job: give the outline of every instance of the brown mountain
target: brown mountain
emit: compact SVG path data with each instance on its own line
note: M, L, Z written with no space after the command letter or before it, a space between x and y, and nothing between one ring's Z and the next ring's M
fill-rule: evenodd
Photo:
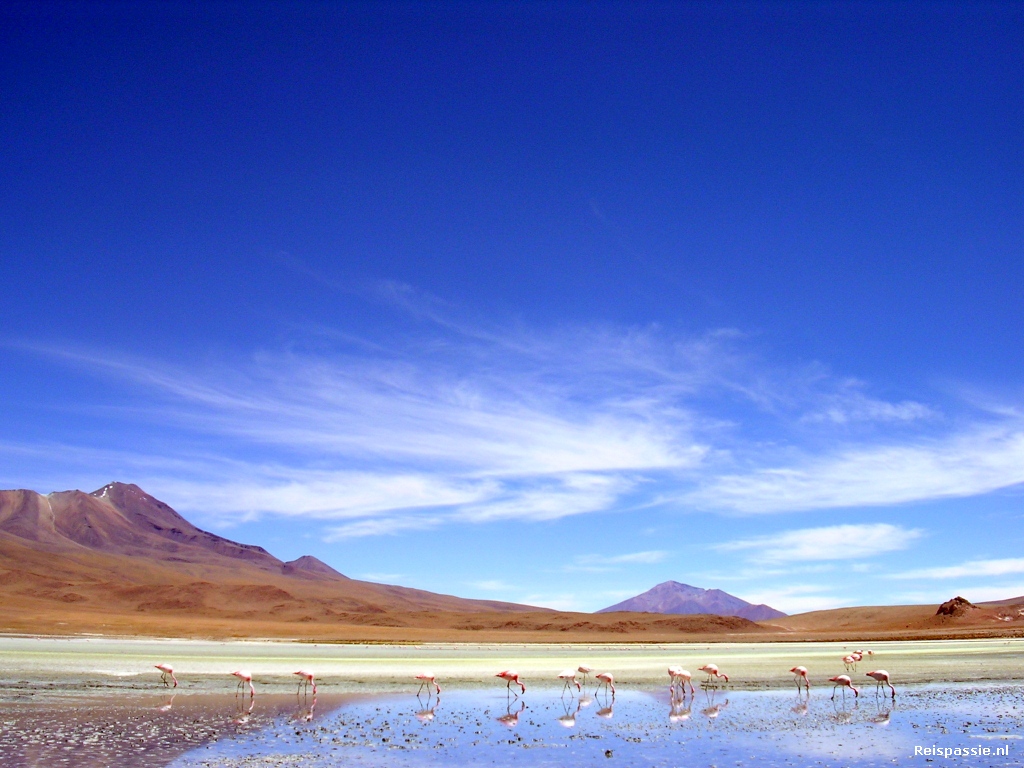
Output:
M720 590L699 588L673 581L666 581L639 595L599 611L601 613L623 611L665 614L709 614L723 616L735 616L754 621L762 621L783 617L787 615L764 604L755 605Z
M714 617L647 617L564 613L504 602L465 599L408 588L352 580L310 555L285 563L260 547L238 543L197 528L170 507L132 484L112 483L92 493L69 491L41 495L27 490L0 491L0 631L56 633L89 632L218 637L230 636L297 637L325 640L482 640L505 639L559 641L607 639L617 640L636 635L656 641L763 631L758 625L742 619Z
M161 612L184 610L243 616L265 611L304 622L343 613L378 614L391 611L423 611L498 612L538 610L527 606L492 601L470 600L408 588L351 580L310 555L285 563L258 546L240 544L197 528L168 506L132 484L112 483L92 493L69 491L43 495L27 490L0 491L0 590L12 603L27 598L112 611Z

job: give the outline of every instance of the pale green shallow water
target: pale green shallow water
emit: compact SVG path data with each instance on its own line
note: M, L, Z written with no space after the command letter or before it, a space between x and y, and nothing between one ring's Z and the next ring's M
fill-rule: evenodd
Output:
M306 667L336 690L364 690L366 686L402 684L424 668L434 671L442 682L489 683L497 670L516 668L527 682L551 680L561 669L586 664L597 670L609 671L623 684L651 684L666 681L666 666L678 663L697 675L697 667L712 662L729 675L735 686L750 688L790 686L789 668L799 664L809 668L812 681L823 682L827 677L844 672L841 656L859 647L876 652L861 663L858 674L877 668L888 669L895 683L966 682L988 680L1018 680L1024 678L1024 639L884 642L868 644L806 643L611 645L454 644L402 645L321 644L266 641L217 642L149 639L73 638L40 638L0 636L0 696L42 689L71 689L75 690L150 687L158 676L154 663L172 663L185 690L222 690L234 681L226 675L238 668L250 668L259 687L283 690L292 684L291 672Z

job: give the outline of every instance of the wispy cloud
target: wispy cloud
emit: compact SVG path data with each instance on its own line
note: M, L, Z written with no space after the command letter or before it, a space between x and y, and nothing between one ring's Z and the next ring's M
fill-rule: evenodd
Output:
M446 525L514 520L540 521L648 506L752 514L877 505L981 494L1024 482L1024 420L1013 407L954 423L938 416L941 410L913 399L881 400L863 382L832 377L818 365L784 371L765 363L740 332L725 328L688 338L674 337L657 328L567 327L538 333L519 328L482 328L450 320L448 307L402 285L385 285L380 296L417 319L418 331L385 343L339 343L339 347L259 353L246 359L187 366L91 350L35 346L31 350L132 387L133 408L96 407L94 416L161 428L161 449L107 451L106 465L133 468L135 477L179 507L222 521L296 515L328 522L328 539L391 534ZM606 560L571 564L580 570L623 566ZM885 434L851 428L887 424Z
M398 583L404 579L404 574L398 573L363 573L358 576L359 579L369 581L390 584L394 584Z
M819 395L817 404L800 419L805 423L828 422L840 425L868 422L895 423L905 423L925 419L935 418L937 414L933 408L922 403L910 400L891 402L869 396L863 391L864 385L858 381L846 381L832 393Z
M1024 558L1006 558L1001 559L975 560L952 566L928 568L908 571L891 574L891 578L902 579L940 579L989 578L995 576L1024 573Z
M715 550L749 552L752 559L768 562L794 562L844 560L863 558L904 549L923 535L923 531L889 524L854 524L792 530L776 534L733 541L715 545Z
M1024 483L1024 431L1018 423L998 427L978 428L937 438L919 439L909 444L861 446L820 458L796 458L787 465L753 469L749 472L713 476L698 490L683 498L698 507L757 514L845 507L878 506L925 500L973 496Z
M480 591L495 592L508 592L518 589L513 585L511 585L506 582L499 580L483 580L479 581L469 582L468 585Z
M586 554L575 556L572 563L561 567L564 572L592 572L596 573L617 570L623 565L646 564L655 564L664 561L671 553L661 550L652 550L616 555Z
M790 614L821 610L826 610L858 604L858 600L854 598L837 596L830 587L817 584L791 584L773 589L761 588L755 591L742 591L738 596L753 604L766 604L776 609Z

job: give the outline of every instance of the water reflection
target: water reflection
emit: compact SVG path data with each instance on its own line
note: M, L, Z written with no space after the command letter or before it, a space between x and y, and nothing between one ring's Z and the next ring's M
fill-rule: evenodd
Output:
M714 689L704 691L707 706L701 710L701 713L710 720L717 718L723 709L729 705L729 699L718 702L716 699L718 695L718 691Z
M797 703L790 708L792 712L802 717L806 717L809 711L810 694L809 690L805 696L798 690Z
M235 700L235 715L233 721L236 725L242 725L248 722L253 712L255 705L255 697L249 697L249 703L247 708L245 705L246 697L244 696Z
M171 695L163 704L157 707L157 710L161 712L168 712L172 710L174 700L177 695L176 693Z
M315 694L310 701L305 696L299 701L297 709L290 719L294 722L312 722L317 702L317 697Z
M888 705L883 698L881 701L875 701L876 713L870 719L871 723L879 727L888 727L890 723L892 710L896 704Z
M1015 683L981 691L965 688L911 688L899 717L886 696L860 703L852 696L825 704L822 692L813 711L805 693L793 698L792 689L771 692L709 691L694 695L665 695L664 688L623 690L615 698L601 693L590 711L581 698L560 695L556 684L535 692L529 708L521 699L508 702L504 715L492 708L501 698L490 690L446 690L446 710L441 718L438 699L420 696L414 705L407 693L347 698L328 694L296 700L295 693L262 695L258 710L251 699L181 693L172 701L164 696L91 702L0 705L0 767L61 766L72 768L202 768L206 766L281 764L326 768L341 765L386 765L390 768L464 767L488 764L538 768L549 765L607 765L603 750L612 749L616 766L680 765L679 746L686 744L686 764L787 764L797 768L828 766L870 768L912 754L912 745L927 731L931 743L954 746L977 733L1024 731L1024 711L1018 706L1024 687ZM980 768L1022 764L1003 759L977 763ZM299 727L298 722L311 722L315 709L317 727ZM670 705L666 723L664 704Z
M577 701L573 697L566 701L563 697L562 701L564 709L564 714L557 718L557 722L565 728L573 728L576 724L576 718L582 706L582 700Z
M853 717L859 706L859 701L855 698L851 707L848 708L848 702L844 699L832 699L833 708L833 712L831 719L835 722L841 724L847 724L853 721Z
M524 701L517 699L520 706L519 710L513 711L514 703L510 702L507 706L507 713L495 719L509 728L513 728L517 725L520 714L526 709L526 705Z
M685 693L679 695L673 690L670 700L669 722L672 723L684 722L690 719L693 697L691 696L689 705L687 705L687 699Z
M415 712L415 716L420 722L427 723L431 722L435 717L435 712L437 707L440 703L439 697L427 696L425 703L418 693L416 697L420 706L419 710Z

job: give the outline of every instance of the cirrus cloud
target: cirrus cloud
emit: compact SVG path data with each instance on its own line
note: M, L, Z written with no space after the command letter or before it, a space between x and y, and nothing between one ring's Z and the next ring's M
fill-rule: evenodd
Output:
M924 532L919 529L907 529L900 526L882 523L870 524L852 524L800 529L717 544L714 548L726 552L747 552L751 559L766 562L801 562L857 559L905 549L913 542L922 537Z

